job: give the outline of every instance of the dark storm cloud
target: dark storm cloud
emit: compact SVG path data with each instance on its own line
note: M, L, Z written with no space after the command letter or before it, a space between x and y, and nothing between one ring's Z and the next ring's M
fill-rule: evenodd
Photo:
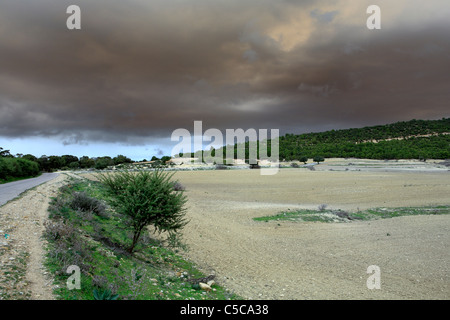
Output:
M367 17L365 10L370 3L362 1L356 9L345 1L80 1L82 30L67 30L66 25L66 8L73 3L69 1L0 1L0 135L13 137L28 136L60 136L66 144L90 141L114 141L138 144L152 137L167 137L177 128L192 128L194 120L202 120L205 128L278 128L296 132L375 124L415 118L439 118L448 115L450 49L449 24L444 19L426 20L417 13L419 27L413 27L415 14L405 17L400 14L408 2L395 6L389 2L382 8L383 26L381 30L368 30L365 25ZM427 11L443 13L450 11L444 1L428 1ZM433 8L435 2L446 7Z

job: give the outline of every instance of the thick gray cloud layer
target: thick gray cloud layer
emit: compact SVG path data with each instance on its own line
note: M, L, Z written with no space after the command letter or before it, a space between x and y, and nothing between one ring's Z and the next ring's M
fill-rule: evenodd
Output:
M254 0L100 1L77 0L81 10L81 30L67 30L66 25L66 9L73 1L32 1L0 0L0 136L18 137L35 136L61 136L66 143L82 143L88 141L109 141L139 143L151 137L165 137L178 128L192 129L194 120L202 120L205 128L279 128L283 132L300 132L385 123L416 118L434 119L449 116L450 86L450 4L447 0L421 1L378 1L381 11L382 30L368 30L366 26L368 1L284 1Z

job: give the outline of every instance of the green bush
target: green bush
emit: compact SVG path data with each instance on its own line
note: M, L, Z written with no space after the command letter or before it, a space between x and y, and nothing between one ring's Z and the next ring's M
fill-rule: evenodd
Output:
M313 159L313 161L319 163L324 161L324 157L320 156L315 156Z
M6 177L6 165L3 159L4 158L0 158L0 179L5 179Z
M158 233L165 232L169 234L169 239L173 239L177 234L176 232L185 226L187 222L184 218L186 209L184 207L186 200L182 190L178 191L175 190L175 181L171 181L171 177L175 174L159 170L153 171L141 171L135 172L123 171L112 174L98 174L98 178L107 188L113 197L113 204L118 212L129 217L134 234L133 239L128 251L132 253L144 228L152 224Z
M105 157L103 157L98 159L97 159L95 163L95 169L100 170L106 169L109 166L114 165L114 162L112 160Z
M69 163L69 165L68 165L70 169L79 169L80 167L80 165L78 161L74 161L74 162Z
M36 176L39 172L39 166L36 162L20 158L18 159L16 159L18 163L21 168L22 175L25 177L30 176Z
M7 180L14 178L32 177L39 174L39 166L36 162L20 158L0 157L0 179Z

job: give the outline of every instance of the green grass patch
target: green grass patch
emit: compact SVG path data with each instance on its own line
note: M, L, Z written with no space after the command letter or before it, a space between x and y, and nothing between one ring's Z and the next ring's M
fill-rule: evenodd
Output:
M48 241L46 267L53 274L57 287L55 293L59 299L70 300L92 300L107 297L123 300L186 300L217 300L242 299L218 284L213 284L211 291L200 290L197 284L199 279L208 276L199 271L194 264L182 258L180 252L185 247L173 248L147 234L143 236L132 255L126 249L131 242L132 233L126 217L117 213L110 204L111 199L102 184L97 182L72 180L68 185L62 187L58 196L52 199L49 209L49 221L46 226L45 235ZM80 289L68 290L67 281L73 278L71 273L67 273L67 269L71 264L80 267ZM84 193L83 197L87 197L89 201L73 201L75 196ZM93 204L95 210L84 209L84 203Z
M450 214L450 206L430 206L428 207L411 207L389 208L378 208L370 209L360 214L355 214L355 216L361 216L361 218L365 220L391 218L403 216L422 215L435 215Z
M309 210L305 209L299 210L292 210L284 211L274 215L258 217L253 218L253 220L266 222L275 220L276 221L308 221L331 222L347 222L355 220L370 220L390 218L415 215L435 215L450 214L450 206L430 206L428 207L411 207L389 208L377 208L354 212L348 212L341 210Z
M326 215L324 211L313 210L303 209L305 210L284 211L279 213L275 215L258 217L252 219L258 221L262 221L267 222L272 220L279 221L320 221L325 222L331 219Z

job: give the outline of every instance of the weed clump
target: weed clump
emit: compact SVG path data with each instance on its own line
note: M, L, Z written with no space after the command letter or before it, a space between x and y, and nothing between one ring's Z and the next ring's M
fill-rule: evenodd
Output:
M62 274L66 272L69 265L77 265L83 273L88 274L94 270L93 266L91 264L93 260L90 248L86 240L81 237L73 226L60 220L55 221L49 221L44 224L45 229L44 232L44 237L51 242L53 247L49 254L49 258L56 260L61 268L60 273Z
M120 295L115 294L114 295L110 289L102 290L98 289L94 289L93 294L95 300L117 300L119 296Z
M182 184L177 181L177 182L174 183L174 190L177 191L185 191L185 187Z
M70 206L73 210L77 210L87 212L92 212L99 216L103 217L107 217L106 208L105 204L99 200L88 196L85 192L75 192L73 195L73 200L70 202Z
M65 223L59 220L57 221L46 221L44 224L45 229L44 236L47 240L52 241L62 241L65 239L70 239L74 237L75 232L73 226Z

